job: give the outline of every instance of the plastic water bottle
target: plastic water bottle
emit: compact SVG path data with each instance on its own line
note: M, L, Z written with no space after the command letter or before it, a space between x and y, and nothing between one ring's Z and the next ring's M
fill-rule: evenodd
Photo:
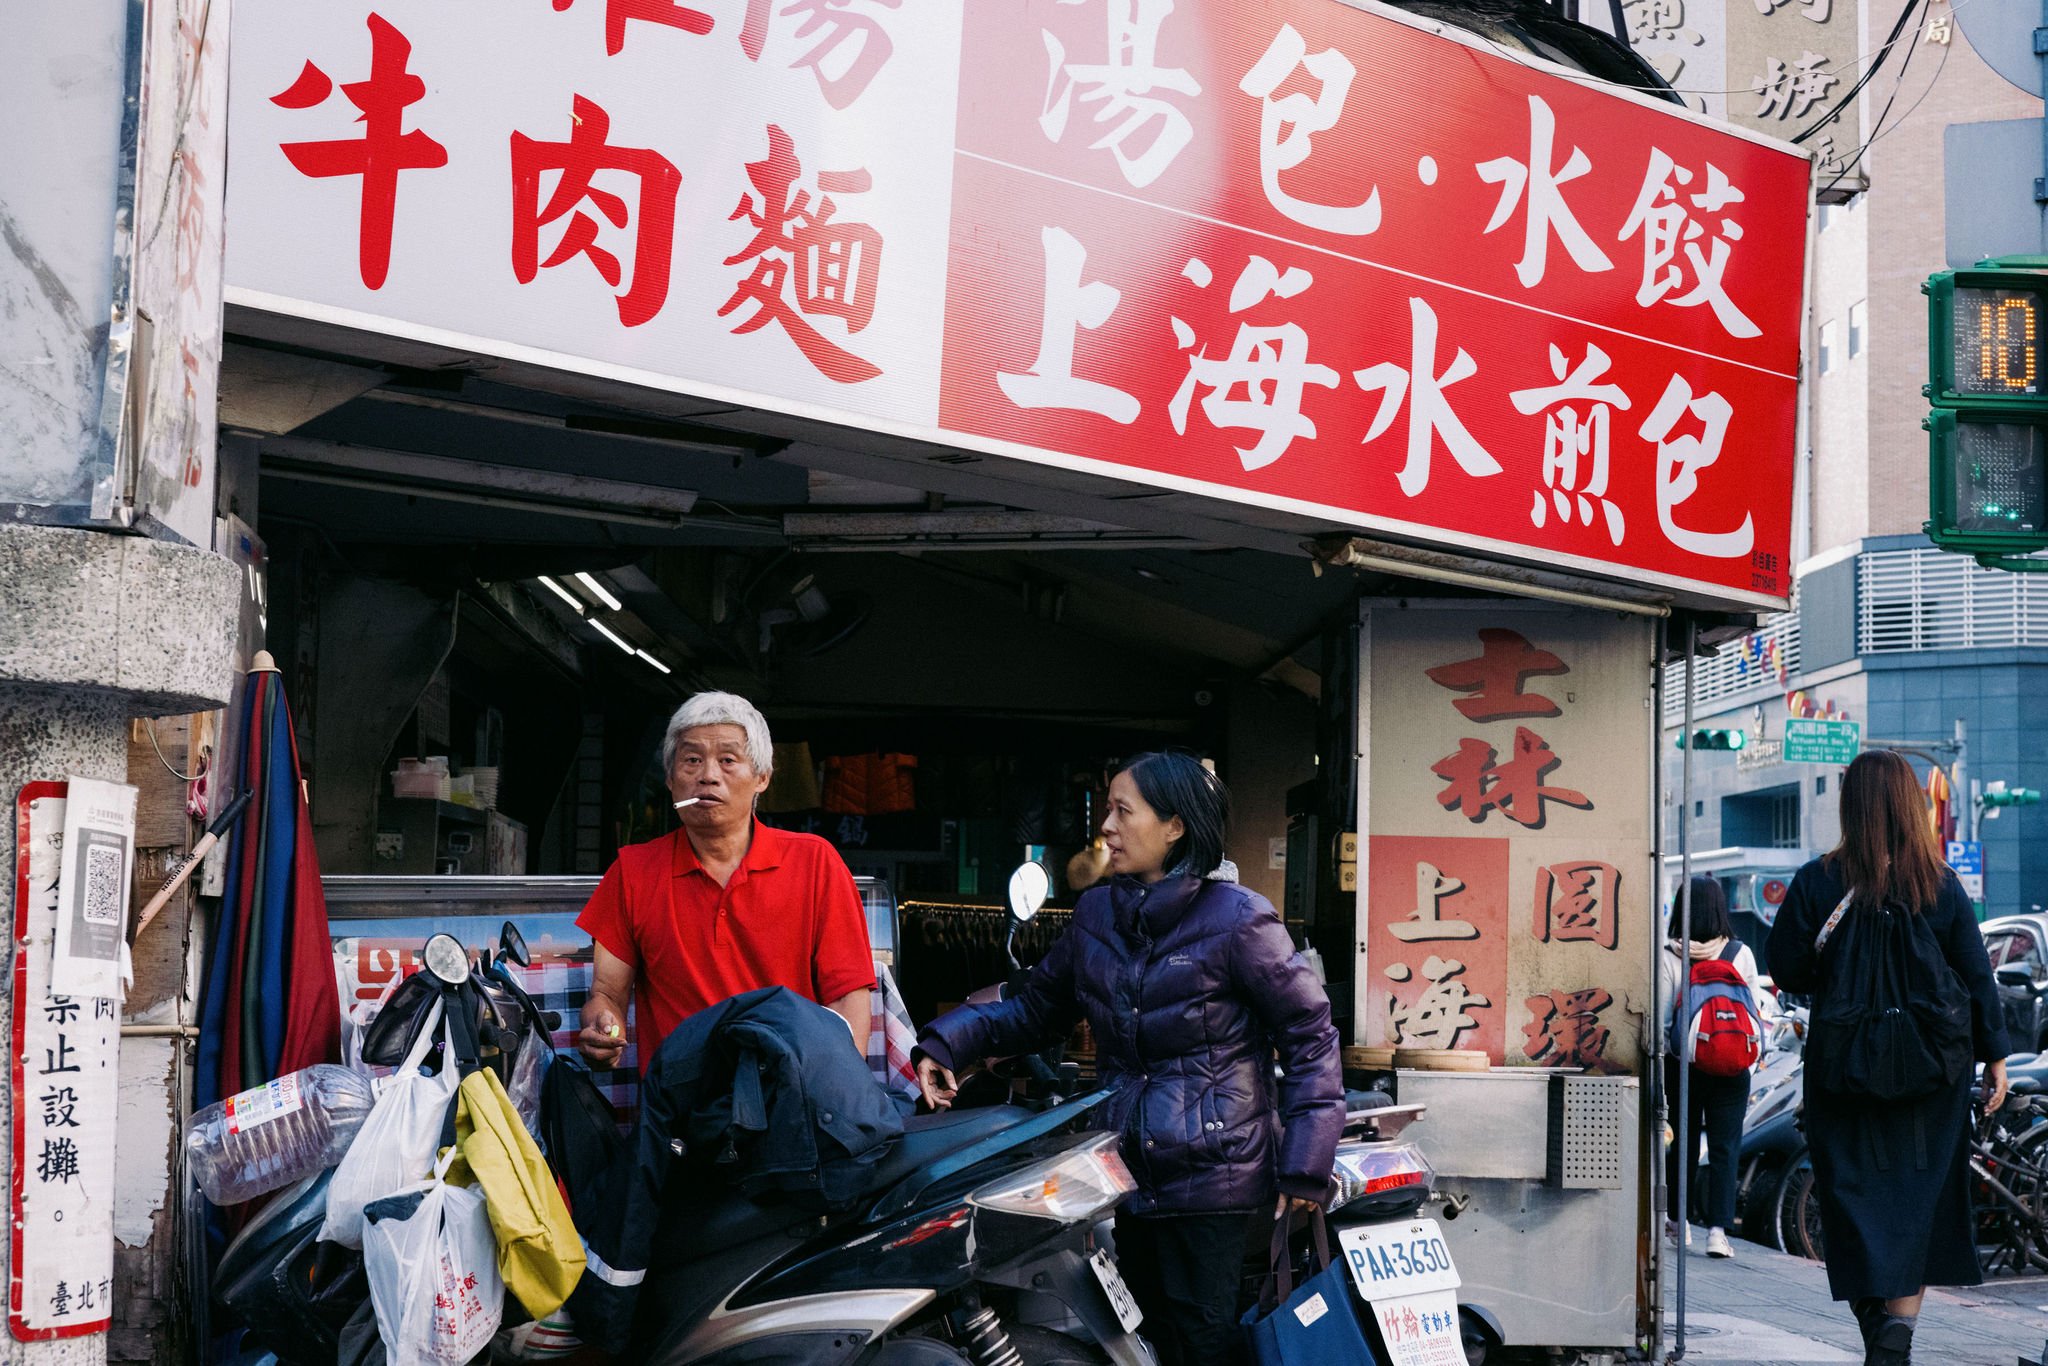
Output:
M187 1160L206 1197L217 1206L230 1206L284 1187L308 1175L338 1163L370 1112L374 1098L370 1081L347 1067L320 1063L204 1108L187 1123L185 1138Z

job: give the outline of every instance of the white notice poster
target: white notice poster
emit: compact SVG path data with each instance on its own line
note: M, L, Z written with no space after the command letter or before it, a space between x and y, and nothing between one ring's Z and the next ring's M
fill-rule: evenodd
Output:
M73 777L68 782L54 954L50 970L51 989L78 998L116 998L122 996L122 961L132 868L137 789L128 785Z
M67 1337L104 1331L111 1320L114 1176L120 1003L116 998L89 998L52 992L49 978L60 902L67 810L62 783L36 783L23 790L17 810L18 865L11 1034L12 1144L10 1330L20 1340Z

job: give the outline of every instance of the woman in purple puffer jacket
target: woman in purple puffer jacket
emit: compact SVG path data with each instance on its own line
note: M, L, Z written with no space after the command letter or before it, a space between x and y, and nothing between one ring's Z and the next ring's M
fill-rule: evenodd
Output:
M1033 1051L1066 1036L1083 1016L1092 1024L1103 1081L1115 1089L1105 1108L1105 1127L1117 1132L1139 1189L1117 1214L1117 1255L1163 1366L1239 1360L1236 1297L1247 1236L1263 1237L1281 1210L1325 1202L1344 1117L1340 1049L1326 993L1265 898L1211 874L1221 865L1229 798L1221 782L1191 755L1153 752L1132 759L1112 780L1103 832L1113 879L1079 898L1070 927L1009 1000L957 1009L928 1025L920 1041L918 1077L928 1103L940 1109L952 1102L956 1069L975 1060Z

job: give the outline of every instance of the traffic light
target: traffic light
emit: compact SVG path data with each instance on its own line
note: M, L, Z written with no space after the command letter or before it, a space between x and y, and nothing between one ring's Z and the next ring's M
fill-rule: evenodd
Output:
M2036 804L2040 802L2042 795L2038 790L2008 786L2001 780L1986 785L1980 797L1981 804L1987 809Z
M1929 381L1923 390L1933 409L1922 424L1930 434L1930 516L1925 532L1940 549L1975 555L1989 567L2048 570L2048 563L2005 559L2048 549L2048 336L2048 256L1987 261L1975 270L1936 273L1922 287L1929 300Z
M1697 729L1690 734L1692 743L1688 746L1686 733L1680 732L1675 738L1675 747L1681 750L1689 748L1705 751L1740 751L1746 743L1746 733L1739 729Z

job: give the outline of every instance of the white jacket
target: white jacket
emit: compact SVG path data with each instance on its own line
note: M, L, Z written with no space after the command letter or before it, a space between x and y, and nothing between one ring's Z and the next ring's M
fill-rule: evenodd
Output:
M1677 998L1688 980L1690 963L1718 958L1729 942L1725 936L1703 942L1693 941L1688 944L1688 959L1681 959L1676 941L1667 940L1659 961L1659 1000L1667 1026L1666 1052L1670 1052L1669 1020ZM1760 1025L1780 1014L1775 995L1761 987L1755 957L1748 944L1739 942L1731 963L1749 988L1757 1009Z

